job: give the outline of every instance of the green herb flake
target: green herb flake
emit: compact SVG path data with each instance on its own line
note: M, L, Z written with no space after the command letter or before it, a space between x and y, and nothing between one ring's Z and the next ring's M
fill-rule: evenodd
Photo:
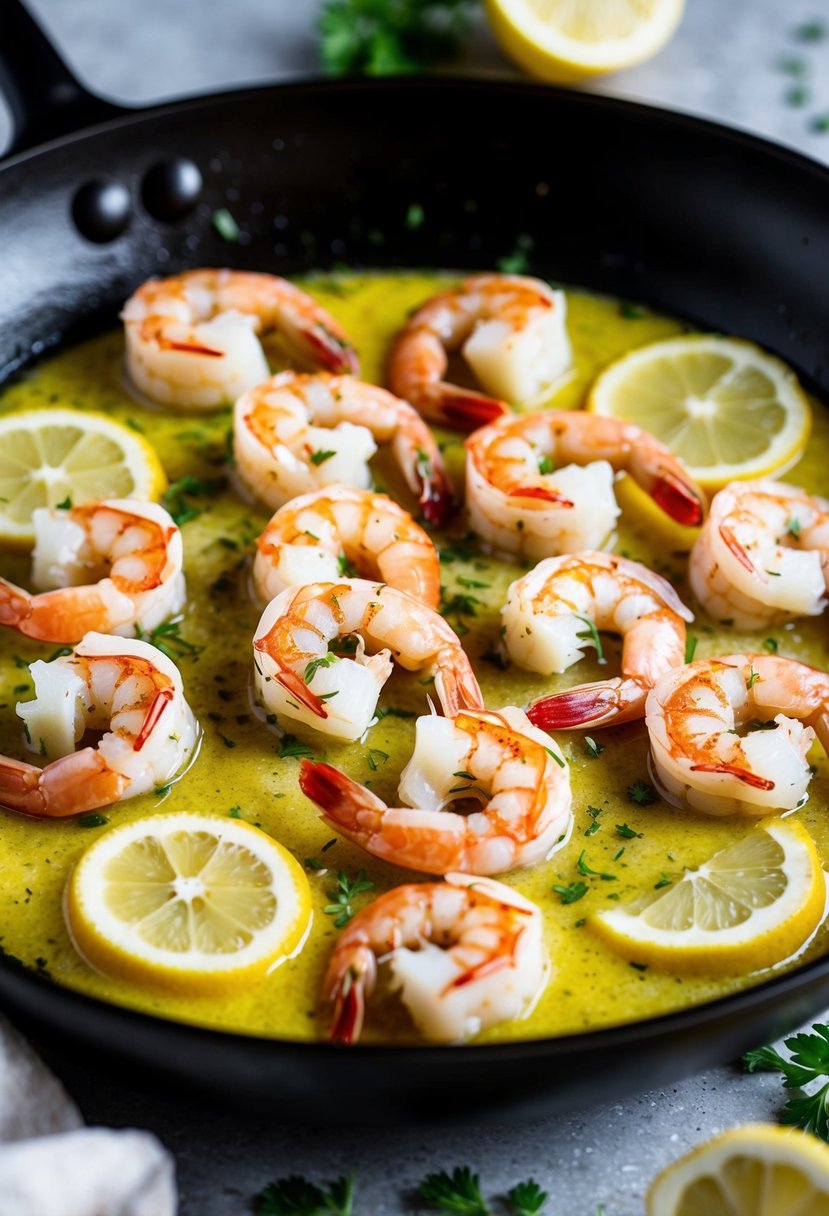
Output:
M640 778L631 784L627 789L627 795L630 800L638 805L643 806L650 805L657 801L657 796L656 792L651 785Z
M335 450L327 450L319 449L310 454L309 459L314 466L319 466L337 454Z
M98 812L93 812L79 817L77 821L78 825L83 828L93 828L103 826L110 822L108 817Z
M694 636L688 636L686 640L685 651L685 663L687 664L693 661L698 642L698 638Z
M324 912L334 917L334 925L338 928L343 928L356 914L356 910L352 906L352 902L357 895L374 889L375 884L367 878L365 870L361 868L358 872L354 880L349 879L347 873L343 870L338 871L336 889L328 894L333 901L324 907Z
M220 237L227 242L232 243L237 241L240 234L240 230L235 219L228 209L224 208L220 208L215 211L212 216L212 225Z
M419 203L413 202L408 207L405 218L405 227L410 230L416 230L423 226L425 219L425 214L423 206Z
M643 833L637 832L625 823L615 825L616 832L621 838L625 839L642 838Z
M589 758L596 759L600 756L605 749L605 745L599 743L589 736L584 736L584 745L585 751Z
M582 899L589 889L586 884L580 881L574 881L567 885L555 884L552 887L552 891L559 895L561 903L566 905L574 903Z

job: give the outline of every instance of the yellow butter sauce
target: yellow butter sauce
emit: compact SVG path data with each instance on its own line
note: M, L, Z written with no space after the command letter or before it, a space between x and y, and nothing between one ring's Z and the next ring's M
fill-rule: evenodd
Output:
M306 862L315 900L314 927L302 953L262 982L220 999L173 997L106 978L88 968L72 947L60 907L68 872L83 850L108 827L33 820L0 809L0 946L30 966L45 969L56 981L91 995L163 1016L273 1037L311 1039L324 1033L317 1001L322 972L337 931L326 912L340 868L352 876L362 866L378 891L422 877L375 860L344 840L335 840L296 787L303 742L393 803L398 777L412 746L415 714L425 711L428 687L396 671L380 698L388 713L373 727L365 744L334 745L312 738L287 744L252 702L250 641L259 615L249 593L250 553L268 514L240 500L225 481L221 490L187 499L199 513L183 526L188 599L181 635L201 652L180 659L186 694L204 730L200 755L183 779L165 791L104 810L111 824L166 811L191 810L239 817L261 826ZM647 775L644 725L595 733L604 751L592 757L581 734L558 736L571 765L576 823L570 844L548 862L505 878L544 910L552 980L529 1018L487 1031L485 1041L556 1035L647 1017L722 995L765 977L681 978L664 971L634 969L597 940L583 921L588 914L673 878L753 827L748 822L720 821L630 800L627 788ZM0 395L0 411L53 404L105 411L143 432L156 446L171 482L189 476L212 482L223 478L230 410L207 416L163 413L137 403L123 384L121 333L113 332L46 360ZM495 648L506 587L522 570L469 549L458 529L440 542L449 550L442 572L447 591L473 597L467 613L449 618L462 629L489 707L524 703L542 692L615 673L620 644L607 642L608 667L587 659L564 675L547 680L482 658ZM435 274L402 274L312 279L308 288L338 317L359 348L364 378L381 382L389 342L411 309L447 281ZM582 292L568 291L569 326L575 355L575 373L555 394L554 405L577 407L595 373L630 348L683 332L678 322ZM623 486L621 501L627 506L615 548L673 578L687 601L685 535L663 528L657 513ZM3 629L0 633L0 752L25 758L14 702L32 696L26 663L55 651ZM779 653L829 668L826 617L774 630ZM829 855L829 764L817 745L810 756L816 768L807 805L800 813L826 859ZM819 493L829 458L829 410L816 403L813 435L807 454L786 479ZM765 635L742 634L699 615L689 631L697 640L696 656L764 647ZM404 1018L385 1000L365 1038L413 1038ZM408 507L415 505L382 455L374 464L375 477ZM440 435L451 472L459 481L463 462L463 437L446 431ZM2 553L3 574L26 584L28 556ZM589 888L583 898L568 905L551 889L580 881ZM807 949L810 956L826 950L826 928ZM588 867L610 877L584 876L576 868L581 852ZM636 836L620 835L616 825L626 825Z

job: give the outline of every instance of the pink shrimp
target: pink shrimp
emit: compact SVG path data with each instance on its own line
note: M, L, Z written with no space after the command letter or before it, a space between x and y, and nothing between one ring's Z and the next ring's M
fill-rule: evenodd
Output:
M627 472L669 517L687 526L701 523L705 513L705 496L682 464L660 441L634 424L581 411L548 411L502 418L467 438L466 499L471 526L496 551L533 559L603 547L611 536L619 511L612 487L614 473Z
M621 632L623 639L622 676L579 686L535 700L527 709L529 720L546 730L617 725L644 716L646 694L663 673L685 662L686 623L694 618L666 580L637 562L597 551L548 558L510 586L502 615L505 645L512 659L524 667L545 675L562 672L583 657L588 646L599 647L598 631Z
M388 961L394 985L423 1037L434 1042L457 1042L495 1023L520 1017L532 1006L547 978L540 909L517 892L489 878L451 873L443 883L406 884L389 891L356 915L344 929L330 958L323 984L323 999L333 1006L330 1040L347 1046L356 1043L361 1035L366 1005L376 985L378 962Z
M33 513L36 541L33 557L33 580L39 588L53 588L34 595L0 578L0 623L38 640L61 643L77 643L89 630L129 636L142 630L148 632L182 609L185 594L181 533L168 512L157 504L128 499L101 501L67 509L37 508ZM108 572L96 582L87 581L103 570Z
M565 296L540 280L517 275L483 274L463 280L460 284L431 298L418 308L395 340L389 366L389 381L393 391L413 404L429 421L469 431L511 411L506 401L444 381L450 353L462 348L465 358L489 391L519 404L537 398L571 363L571 352L565 324Z
M436 609L440 599L440 563L432 538L414 521L411 515L386 495L346 486L332 486L295 498L276 512L259 538L252 576L260 598L267 602L289 586L336 580L345 564L361 577L376 578Z
M568 839L572 821L569 769L552 739L535 729L520 710L510 707L500 711L463 712L452 719L427 716L418 719L416 748L400 779L400 797L410 805L390 808L382 800L331 765L304 760L299 776L303 792L322 809L324 821L375 856L411 869L436 874L458 871L490 875L533 864L548 857ZM443 809L463 799L481 807L467 815Z
M0 757L0 805L32 816L61 817L79 814L144 793L169 781L192 753L197 739L197 725L183 694L180 675L174 663L149 643L90 633L68 654L50 662L36 661L30 668L37 694L34 700L17 705L17 714L23 719L30 748L48 759L43 769L8 757ZM76 743L87 730L105 731L97 745L75 750Z
M371 723L381 688L391 673L392 659L406 669L435 672L435 691L446 713L454 715L462 709L483 707L482 695L469 660L456 634L438 613L400 590L359 578L334 583L321 583L289 588L269 603L261 618L253 640L256 687L263 704L269 710L343 739L359 739ZM357 637L353 657L329 652L329 645L347 637ZM366 645L380 651L368 657Z
M156 401L183 408L213 408L234 400L269 375L269 368L257 336L277 329L291 352L306 366L320 366L332 372L358 372L356 351L335 319L301 288L274 275L223 269L199 269L145 282L126 303L121 316L125 324L128 370L135 385Z

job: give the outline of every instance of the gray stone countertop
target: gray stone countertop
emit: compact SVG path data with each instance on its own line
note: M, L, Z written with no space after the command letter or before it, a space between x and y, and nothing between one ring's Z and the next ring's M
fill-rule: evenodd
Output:
M532 1174L550 1194L548 1216L638 1216L649 1179L670 1160L722 1128L748 1121L773 1119L782 1104L782 1088L776 1076L746 1076L726 1066L667 1088L569 1117L487 1128L392 1130L321 1130L296 1125L275 1094L272 1120L206 1108L117 1087L93 1071L65 1065L59 1070L90 1123L148 1127L176 1154L182 1216L230 1216L249 1211L251 1197L272 1179L296 1172L327 1180L354 1169L358 1176L358 1216L396 1216L414 1210L406 1199L424 1173L464 1163L480 1173L486 1194L495 1196ZM177 0L140 0L30 0L34 9L87 85L120 101L138 104L197 92L314 74L316 0ZM829 41L800 43L792 32L802 21L829 17L829 0L689 0L685 21L671 44L654 61L593 86L601 91L703 115L765 135L829 162L829 134L815 130L815 117L829 113ZM474 34L460 67L471 73L509 74L512 70L481 24ZM781 69L782 60L801 60L802 82ZM0 112L0 147L7 136L6 114ZM801 82L806 95L788 95Z

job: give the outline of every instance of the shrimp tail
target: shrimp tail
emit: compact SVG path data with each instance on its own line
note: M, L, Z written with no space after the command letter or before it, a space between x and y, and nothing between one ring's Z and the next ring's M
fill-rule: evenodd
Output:
M325 821L359 843L363 843L379 828L386 805L368 790L330 764L305 760L301 764L299 783L302 792L322 810Z
M99 753L94 748L86 748L50 763L43 769L6 757L0 757L0 805L27 815L55 818L78 814L114 803L121 798L129 783L126 777L108 768Z
M650 495L655 503L671 518L683 526L700 526L705 518L705 503L700 491L692 484L682 481L676 474L666 470L659 475L650 490Z
M428 476L422 478L420 488L419 502L423 516L427 521L437 527L441 527L447 524L454 512L455 504L454 496L448 479L443 471L433 469Z
M618 678L579 686L560 693L541 698L527 708L527 716L533 724L545 730L564 730L588 727L614 726L643 716L647 692L636 680Z
M347 972L336 995L330 1031L330 1042L350 1047L359 1040L363 1025L365 1010L365 998L364 983L358 978L354 978L351 972Z
M439 416L435 420L457 429L471 432L491 423L498 418L511 412L509 406L503 401L469 390L464 391L446 383L441 383L436 390L436 409Z
M509 498L520 498L539 499L547 502L554 503L563 508L573 508L575 503L550 486L535 485L537 486L521 486L515 487L509 491Z
M435 679L435 688L445 716L454 718L464 710L481 710L485 708L483 697L479 684L465 655L460 659L457 651L453 651L445 661L438 658Z
M769 791L775 788L774 781L762 777L746 769L736 765L724 763L712 763L710 764L695 764L691 766L691 771L717 773L733 776L744 783L754 788Z
M318 325L304 332L303 339L311 348L317 360L323 368L335 374L357 374L359 370L359 360L355 349L347 342L339 338L324 327Z
M27 618L31 616L33 605L33 597L23 589L5 579L0 578L0 625L11 627L24 632Z

